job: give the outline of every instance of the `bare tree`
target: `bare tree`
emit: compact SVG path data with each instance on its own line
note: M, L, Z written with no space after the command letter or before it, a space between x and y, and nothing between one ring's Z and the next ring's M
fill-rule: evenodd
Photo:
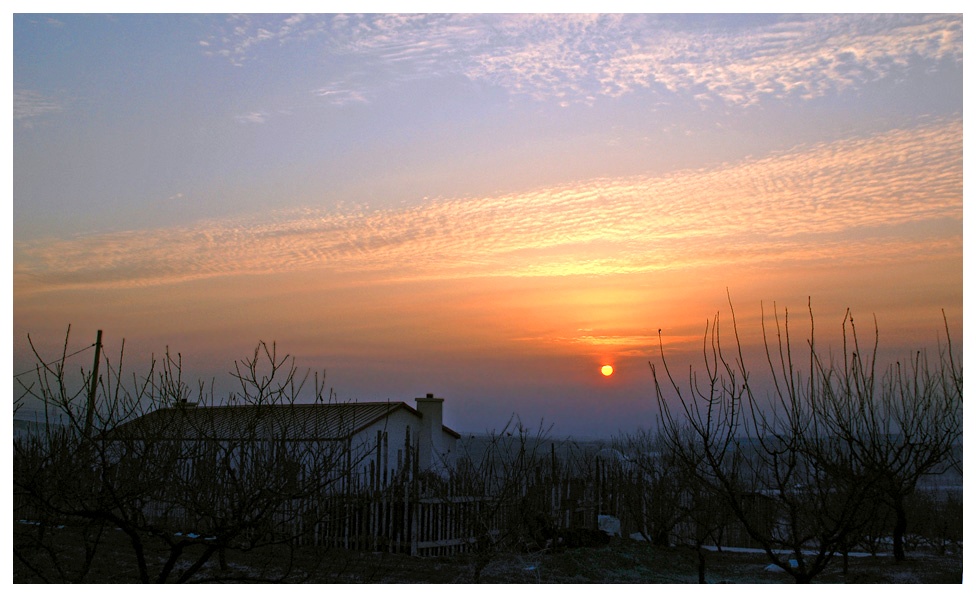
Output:
M696 443L685 441L680 454L675 443L668 442L659 428L656 433L643 431L626 437L622 447L628 456L624 497L624 513L645 539L656 545L667 546L674 544L691 547L697 555L699 583L706 583L707 552L706 545L714 545L721 549L724 534L729 523L730 514L722 501L706 486L701 483L695 473L702 461L703 456Z
M776 341L771 340L762 317L767 359L774 384L768 400L757 395L744 360L732 310L734 345L732 358L722 351L719 315L706 328L703 344L704 371L701 377L690 367L686 394L675 381L662 354L666 376L679 408L675 413L660 382L655 365L651 364L657 398L662 412L664 434L672 448L701 486L722 500L737 519L745 534L765 551L770 561L790 574L798 582L808 582L825 568L835 554L844 551L864 520L869 504L869 483L858 482L850 459L831 437L826 437L820 411L812 406L818 393L823 391L818 378L808 374L805 380L794 360L790 339L788 312L783 326L774 310ZM811 334L807 344L811 372L816 358L811 314Z
M344 422L334 420L327 429L316 429L295 403L308 376L298 378L292 357L277 355L274 347L260 342L252 358L236 363L235 376L242 388L229 402L247 406L198 407L188 400L192 393L181 378L181 360L167 355L157 374L155 360L148 376L123 383L122 366L106 362L107 375L97 381L83 372L84 387L71 393L63 361L38 367L38 381L25 385L25 396L41 400L49 423L41 434L15 441L14 476L15 507L34 523L15 535L14 559L41 580L77 582L88 579L94 564L111 540L116 571L124 575L128 569L144 583L195 580L215 555L226 572L226 552L276 551L282 557L249 575L271 581L289 577L292 548L308 539L317 522L330 514L319 507L320 501L356 467L361 454L353 454L348 443L338 442ZM89 410L82 402L95 382L99 390L92 434L85 432ZM316 375L314 393L318 403L335 399ZM200 402L214 399L201 386ZM119 551L120 532L129 549Z
M641 431L624 437L619 447L627 457L627 461L618 467L617 475L626 479L625 490L622 497L625 515L645 540L660 546L671 546L676 527L685 519L682 504L686 487L680 471L681 462L670 448L659 436L647 431Z
M878 333L876 321L873 346L865 353L859 344L853 317L848 310L843 321L843 368L817 360L814 366L821 383L813 404L818 419L824 423L823 431L841 446L857 474L872 478L878 497L894 514L892 533L894 558L899 562L905 559L905 535L909 527L907 502L914 494L923 475L944 473L954 465L954 453L962 437L962 370L954 357L945 314L946 345L940 347L937 366L931 368L926 353L918 350L905 365L898 361L878 377L877 370Z
M121 390L122 351L115 373L96 379L92 373L81 370L77 380L70 375L66 364L70 333L69 327L61 357L49 363L34 348L36 380L28 383L16 378L22 387L21 405L32 399L40 401L42 418L34 433L14 440L14 491L15 507L29 527L19 527L15 534L14 559L43 580L59 582L79 582L86 579L96 558L116 528L128 529L123 513L156 482L166 459L152 459L139 468L123 490L105 483L109 456L94 430L109 429L142 412L144 399L153 400L151 384L135 384L132 394ZM100 409L90 409L88 397L97 390L101 390ZM70 544L63 540L67 533L75 534ZM83 551L84 557L79 560L75 551Z
M486 567L501 553L545 548L549 540L554 538L555 521L551 519L549 496L537 490L543 487L551 487L551 483L542 483L544 477L549 482L555 472L555 458L547 458L545 448L550 439L550 430L541 423L537 429L526 427L515 414L500 431L492 431L474 446L468 445L451 472L451 479L459 494L473 497L472 508L468 510L468 530L473 540L469 550L473 561L472 580L478 583Z

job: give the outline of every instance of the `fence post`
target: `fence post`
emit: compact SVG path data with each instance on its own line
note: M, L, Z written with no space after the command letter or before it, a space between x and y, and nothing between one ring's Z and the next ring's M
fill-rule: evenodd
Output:
M88 398L85 425L85 440L90 439L93 425L96 392L98 383L98 372L102 342L102 330L97 330L94 360Z

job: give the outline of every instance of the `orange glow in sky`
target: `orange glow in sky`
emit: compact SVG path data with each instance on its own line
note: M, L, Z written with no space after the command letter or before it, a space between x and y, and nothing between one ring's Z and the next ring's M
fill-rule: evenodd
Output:
M26 335L50 355L60 354L67 325L81 347L102 328L108 355L125 343L128 366L142 368L169 347L181 353L191 376L225 383L234 360L249 356L258 340L276 343L302 367L326 372L341 400L407 400L433 392L446 398L445 423L464 431L503 425L510 414L553 422L561 433L604 434L654 423L649 363L664 353L683 367L701 357L704 326L719 310L731 335L728 296L733 300L740 337L750 356L761 343L760 309L788 309L800 321L811 299L824 347L835 341L847 307L865 322L877 317L881 347L893 353L936 345L945 317L962 346L963 201L962 24L961 15L310 15L302 18L277 15L14 16L13 263L13 363L18 372L33 365ZM627 374L596 380L591 367L606 362Z

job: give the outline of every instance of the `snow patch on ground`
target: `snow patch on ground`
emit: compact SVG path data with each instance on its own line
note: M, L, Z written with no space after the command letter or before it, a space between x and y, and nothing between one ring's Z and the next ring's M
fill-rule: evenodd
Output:
M765 553L765 550L758 548L729 547L723 546L720 550L717 546L707 545L702 547L704 549L717 552L719 551L733 553L753 553L760 554ZM868 557L872 554L865 552L850 552L846 555L850 557ZM793 550L773 550L773 553L784 555L792 554ZM817 552L810 550L801 552L805 555L816 555ZM837 553L838 557L844 554Z

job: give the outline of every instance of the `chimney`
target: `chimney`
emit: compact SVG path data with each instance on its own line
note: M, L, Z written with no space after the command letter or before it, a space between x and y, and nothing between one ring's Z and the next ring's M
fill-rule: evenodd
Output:
M417 411L422 415L418 437L418 462L421 470L428 470L442 467L441 456L443 452L442 441L443 433L442 428L443 422L443 398L435 398L433 393L428 393L424 398L416 398Z

